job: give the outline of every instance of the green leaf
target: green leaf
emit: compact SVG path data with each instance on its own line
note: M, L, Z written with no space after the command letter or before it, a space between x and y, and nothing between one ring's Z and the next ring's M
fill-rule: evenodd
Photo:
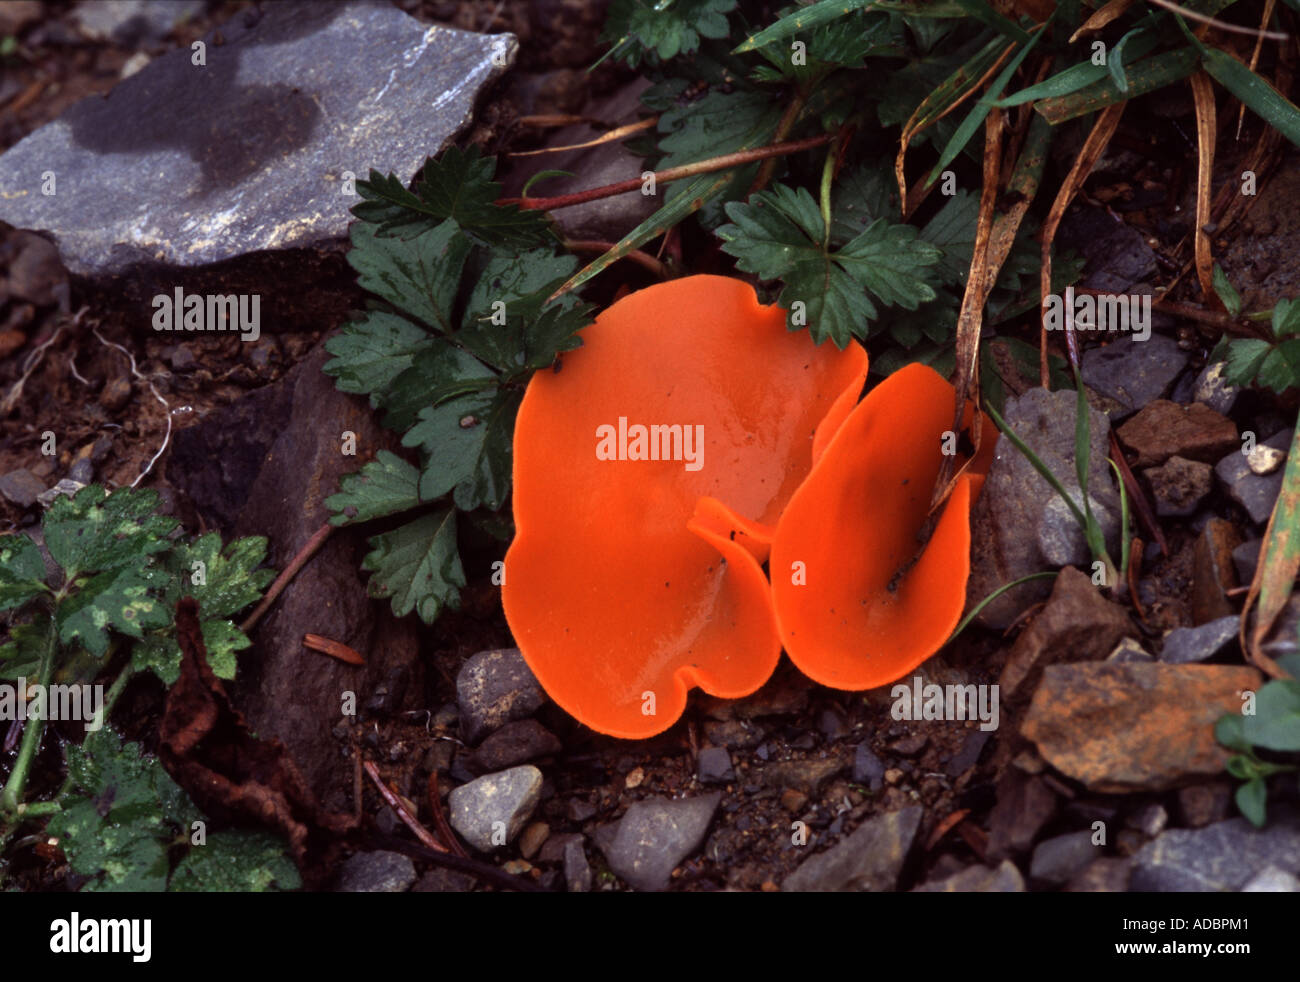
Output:
M269 833L257 830L236 829L215 832L207 837L206 845L195 845L176 867L168 885L168 892L233 892L248 893L299 889L302 883L298 870L285 853L286 846L283 840Z
M690 55L699 49L701 38L725 38L729 30L726 15L736 7L736 0L641 0L613 0L608 9L602 41L616 43L611 53L636 67L642 59L665 61L680 55Z
M1258 370L1257 383L1279 394L1300 385L1300 338L1283 341L1273 347Z
M1271 320L1271 326L1274 334L1279 340L1294 335L1300 335L1300 300L1293 300L1283 299L1278 301L1274 308Z
M1256 693L1255 714L1243 717L1242 735L1253 745L1276 751L1300 751L1300 681L1269 681Z
M965 191L957 191L919 233L921 239L937 247L942 255L933 270L942 285L950 286L964 283L968 274L973 253L979 206L979 196Z
M171 624L170 609L149 592L161 585L162 575L158 570L117 569L104 572L80 582L80 588L60 604L56 616L60 641L67 645L77 640L95 657L103 656L108 647L108 629L112 628L137 639L142 638L145 630Z
M223 551L220 534L209 533L190 543L177 545L167 557L166 568L174 576L164 596L172 608L184 596L192 596L198 601L200 616L205 619L230 617L258 601L276 575L274 570L260 567L267 555L268 540L260 535L233 540ZM201 568L203 583L196 582Z
M1261 778L1257 777L1239 786L1236 791L1234 797L1237 805L1243 816L1247 818L1256 828L1262 828L1266 820L1267 791L1265 781Z
M1201 45L1202 64L1208 73L1258 115L1293 143L1300 146L1300 109L1281 94L1262 78L1224 51Z
M540 245L554 238L544 212L494 204L501 196L501 186L492 180L496 167L495 157L482 157L476 146L463 150L452 145L437 159L427 160L412 191L406 190L393 174L385 177L372 169L369 181L358 181L357 190L364 200L352 208L352 213L361 220L378 226L377 233L384 237L400 232L403 238L416 236L450 219L474 240L488 245L524 246Z
M19 607L48 590L44 582L46 571L40 550L29 536L21 534L0 535L0 610Z
M326 499L325 504L333 514L329 522L335 526L372 520L415 507L421 502L418 491L419 470L390 451L379 450L375 460L366 464L359 472L342 476L340 480L340 491Z
M496 386L498 376L470 353L439 339L431 347L417 355L412 366L395 379L379 404L385 409L384 426L398 432L405 432L415 423L421 410L455 396Z
M1229 345L1227 361L1224 371L1225 378L1233 385L1244 386L1252 384L1273 347L1265 340L1253 339L1233 339Z
M1239 294L1232 285L1219 264L1215 263L1213 267L1213 286L1218 296L1231 316L1236 317L1241 313L1241 299Z
M348 254L348 262L358 273L359 285L421 321L447 335L456 328L452 310L464 265L472 245L454 221L449 220L406 241L376 236L374 226L359 222L353 224L351 234L353 247Z
M1106 67L1118 91L1126 94L1128 90L1128 81L1124 66L1123 56L1125 47L1136 37L1144 34L1144 29L1134 29L1125 34L1108 52L1106 58Z
M201 815L154 758L142 756L134 743L121 744L118 736L107 727L89 734L82 746L68 747L68 773L72 786L85 796L68 799L46 828L47 834L57 837L73 871L95 878L82 889L93 891L162 891L168 872L166 847L175 836Z
M885 303L913 309L936 295L918 271L939 261L940 249L919 240L913 227L878 220L838 251L827 251L823 245L825 229L818 206L806 190L777 185L745 202L729 202L726 212L735 224L718 229L724 251L737 258L737 267L768 280L780 278L786 283L779 301L788 310L798 301L805 303L808 324L815 342L830 338L842 349L854 335L865 339L868 325L878 313L868 294Z
M765 29L750 37L734 49L735 53L747 52L791 36L799 32L846 16L854 11L873 6L873 0L819 0L782 17Z
M1215 726L1215 737L1217 741L1226 747L1242 752L1250 751L1250 744L1244 733L1244 717L1239 713L1229 713L1219 719Z
M35 677L47 643L50 616L42 612L35 617L31 623L13 625L10 630L10 640L0 647L0 678L6 679L29 678Z
M834 183L832 194L832 242L839 245L851 240L863 232L878 219L884 218L892 224L901 222L901 210L898 199L897 185L888 166L863 164L841 175Z
M419 421L402 440L404 446L421 446L427 460L420 479L419 489L421 500L432 501L453 490L456 506L467 511L482 505L496 511L510 491L513 425L521 396L516 391L490 390L456 398L421 411Z
M362 568L373 573L368 585L369 596L381 599L390 598L394 614L400 617L415 610L425 623L432 624L444 607L459 608L460 588L467 585L456 543L456 509L449 508L430 513L392 531L370 538L372 550L365 558Z
M53 558L73 578L77 573L118 569L130 565L140 565L151 555L165 550L170 546L166 537L176 525L176 519L153 514L158 504L158 494L151 490L119 489L109 495L101 486L92 484L78 491L74 497L59 496L47 511L43 525L46 544Z
M371 311L363 319L346 324L341 333L326 341L325 349L336 357L324 364L322 370L336 379L336 388L347 393L370 395L371 407L378 407L384 394L398 377L414 363L415 357L437 343L428 333L403 317L383 311Z
M1113 104L1133 99L1169 85L1186 77L1196 70L1198 59L1195 49L1188 47L1172 51L1166 51L1141 61L1130 62L1126 72L1128 87L1127 92L1121 92L1108 75L1070 94L1037 99L1033 108L1050 123L1056 125L1101 109Z

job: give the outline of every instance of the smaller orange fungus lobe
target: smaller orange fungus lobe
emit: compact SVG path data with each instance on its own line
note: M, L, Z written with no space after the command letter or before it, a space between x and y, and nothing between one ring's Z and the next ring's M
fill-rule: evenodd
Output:
M955 441L944 436L951 428L954 388L931 368L914 363L894 373L873 389L836 431L809 476L793 496L778 525L769 566L782 643L794 664L817 683L857 691L890 683L912 671L941 646L958 623L964 606L970 554L970 508L991 462L996 432L985 416L979 456L963 474L942 509L928 544L920 541L945 444L951 448Z
M753 289L741 280L701 274L653 286L619 299L582 332L583 346L565 355L563 372L536 372L519 409L514 438L514 510L517 532L506 557L503 605L517 644L542 686L563 709L598 732L637 739L664 731L680 716L691 685L721 697L743 697L761 687L776 666L780 649L770 586L762 569L781 512L813 466L814 451L832 444L830 434L849 416L865 378L867 359L862 347L815 346L806 331L789 332L783 309L759 304Z

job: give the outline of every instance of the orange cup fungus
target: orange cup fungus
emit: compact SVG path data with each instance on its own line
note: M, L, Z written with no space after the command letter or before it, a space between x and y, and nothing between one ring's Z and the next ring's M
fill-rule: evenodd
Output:
M947 641L964 609L970 554L970 509L990 465L997 433L986 415L979 454L958 480L925 544L917 537L925 525L946 442L961 466L957 434L952 433L954 387L931 368L911 363L886 378L854 409L787 506L778 524L770 562L772 586L783 646L794 664L814 681L840 689L861 690L891 683L917 667ZM965 424L969 428L972 414L968 408Z
M682 714L690 686L727 698L751 694L769 678L781 653L769 584L762 569L780 513L811 468L814 444L823 445L857 400L867 369L866 352L856 343L843 351L814 344L806 331L790 332L780 307L759 305L753 288L741 280L700 274L635 291L612 305L582 332L583 347L564 355L556 370L535 373L519 409L514 436L514 513L517 532L505 559L504 609L519 648L540 683L561 707L594 730L629 739L661 733Z
M581 333L583 346L531 379L517 417L514 438L514 511L517 533L506 556L502 603L517 644L542 686L562 708L597 732L640 739L666 730L683 712L690 686L727 699L752 694L771 676L783 645L801 671L825 685L855 689L885 684L913 669L943 643L960 616L969 568L969 509L991 458L995 432L986 431L980 456L958 482L925 549L914 559L941 457L941 441L952 420L953 390L935 371L918 365L899 370L858 403L867 368L866 352L854 342L842 352L787 329L783 309L760 305L751 286L734 278L699 275L662 283L619 299ZM773 583L761 567L770 555Z

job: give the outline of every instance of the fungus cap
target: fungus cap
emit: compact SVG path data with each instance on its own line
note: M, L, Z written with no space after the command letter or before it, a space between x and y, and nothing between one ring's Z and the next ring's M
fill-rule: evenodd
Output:
M815 681L838 689L861 690L891 683L916 668L944 644L961 617L970 565L970 508L991 463L996 431L985 416L978 455L957 482L923 550L917 536L925 524L942 457L944 434L952 428L954 388L930 367L912 363L889 376L868 394L839 428L781 516L771 553L772 587L782 642L794 665ZM965 424L969 428L973 414L968 406Z
M781 652L770 587L762 568L782 511L856 401L867 372L866 352L855 342L843 351L814 344L806 331L790 332L780 307L760 305L751 286L739 280L701 274L653 286L619 299L581 332L583 346L532 378L519 410L514 437L514 510L517 533L506 556L502 603L517 644L542 686L561 707L594 730L630 739L661 733L680 717L691 685L722 698L748 695L769 679Z

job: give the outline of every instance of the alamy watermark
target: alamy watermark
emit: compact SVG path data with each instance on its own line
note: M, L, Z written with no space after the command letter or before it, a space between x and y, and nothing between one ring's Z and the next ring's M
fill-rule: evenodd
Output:
M240 331L241 340L248 342L255 341L260 337L260 294L194 294L186 295L181 287L177 285L173 295L159 294L153 297L152 306L155 311L151 322L155 331Z
M1119 331L1132 332L1135 341L1146 341L1151 335L1152 298L1150 294L1136 294L1122 295L1085 293L1076 296L1072 286L1066 288L1063 297L1055 294L1048 295L1043 310L1043 327L1050 331L1064 331L1068 323L1074 331L1084 332Z
M912 677L910 688L905 682L893 685L890 694L894 701L891 707L891 717L896 720L981 720L980 730L997 730L999 721L999 688L997 684L940 685L932 683L924 684L921 675Z
M0 721L44 720L48 721L71 720L85 722L85 729L89 732L97 731L103 726L104 706L103 685L80 684L76 685L28 685L25 678L19 677L16 684L0 684Z
M627 417L619 416L617 425L603 424L596 428L596 458L603 461L682 461L687 471L699 471L703 465L703 424L680 424L662 425L628 424Z

